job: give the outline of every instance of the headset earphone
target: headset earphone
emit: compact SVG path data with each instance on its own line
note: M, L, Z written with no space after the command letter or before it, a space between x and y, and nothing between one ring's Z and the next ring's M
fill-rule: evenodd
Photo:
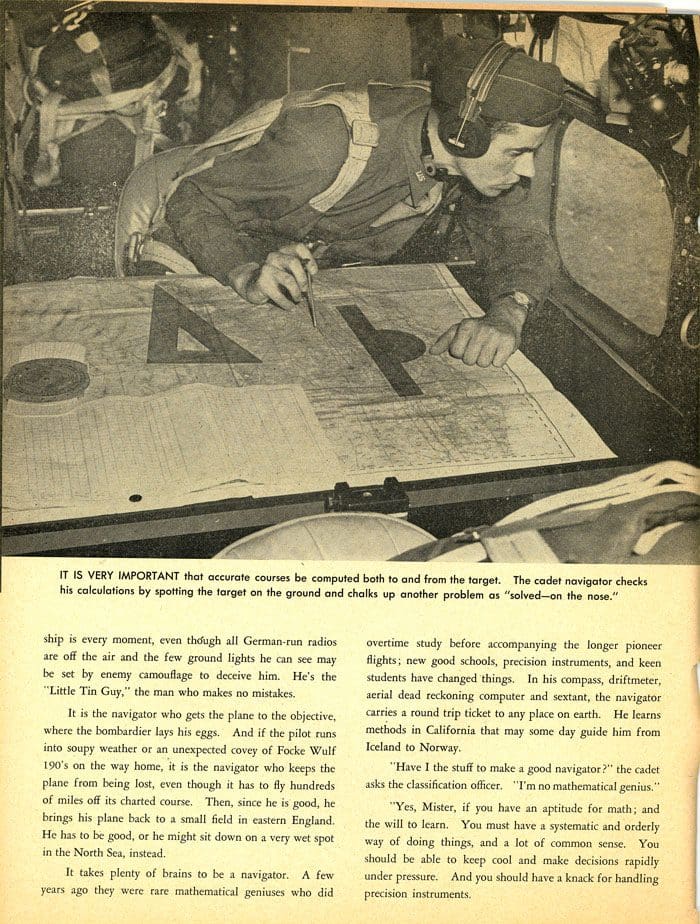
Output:
M460 157L475 158L483 156L490 146L491 136L490 128L481 116L481 111L496 78L507 61L522 49L497 40L485 53L475 66L466 84L465 97L457 113L452 109L441 115L438 125L438 134L441 141L449 152Z

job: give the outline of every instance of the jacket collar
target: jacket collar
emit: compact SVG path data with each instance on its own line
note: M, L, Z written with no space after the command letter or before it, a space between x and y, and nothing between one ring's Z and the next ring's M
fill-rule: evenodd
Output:
M422 150L421 136L423 123L427 114L428 106L422 105L410 111L404 120L401 127L402 139L402 147L413 205L417 206L438 182L438 181L425 175L421 158Z

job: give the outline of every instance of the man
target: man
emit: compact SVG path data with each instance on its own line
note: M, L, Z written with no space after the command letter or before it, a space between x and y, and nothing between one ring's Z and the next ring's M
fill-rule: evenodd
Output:
M450 204L467 228L468 241L484 265L487 292L484 318L464 321L448 329L431 348L434 353L446 352L468 364L501 366L518 347L528 309L544 297L557 264L552 242L537 233L506 226L500 203L534 176L534 155L562 107L564 82L557 68L500 44L501 61L472 122L463 120L468 78L487 60L493 43L453 37L440 44L430 68L431 89L414 83L398 87L369 85L370 124L376 131L372 151L353 186L326 213L315 210L309 203L332 184L348 156L348 124L336 106L285 109L255 146L217 157L211 167L183 180L169 201L165 218L177 241L199 269L229 285L252 304L272 303L289 311L303 298L308 278L321 267L353 262L388 263L440 208L447 184L456 182L464 199ZM487 139L474 149L474 132L485 133ZM315 251L311 242L324 242Z

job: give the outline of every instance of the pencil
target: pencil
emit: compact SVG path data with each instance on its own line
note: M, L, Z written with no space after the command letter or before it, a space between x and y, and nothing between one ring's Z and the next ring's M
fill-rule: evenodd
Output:
M306 269L307 287L306 295L313 326L317 329L317 321L311 274L307 265Z

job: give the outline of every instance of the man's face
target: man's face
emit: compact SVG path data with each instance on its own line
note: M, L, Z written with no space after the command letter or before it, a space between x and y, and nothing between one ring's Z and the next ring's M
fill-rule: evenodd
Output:
M535 172L534 165L534 153L543 142L548 132L548 127L533 127L515 124L494 135L488 150L482 157L474 159L454 157L449 169L450 173L464 177L482 194L489 197L496 197L518 183L521 178L532 178Z

